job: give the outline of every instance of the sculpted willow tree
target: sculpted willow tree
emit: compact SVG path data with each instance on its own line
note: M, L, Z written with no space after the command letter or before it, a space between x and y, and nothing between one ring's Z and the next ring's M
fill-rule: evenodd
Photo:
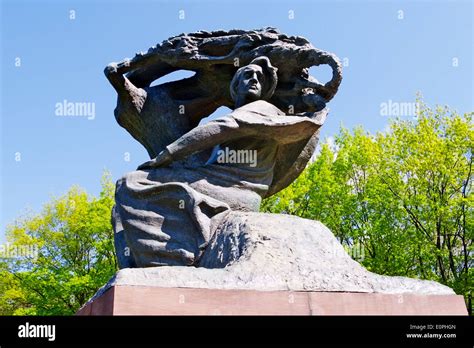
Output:
M398 277L387 277L371 273L350 258L331 232L322 223L284 215L259 213L261 202L288 186L301 174L314 152L321 128L328 113L326 105L336 94L342 79L340 62L334 55L315 48L304 38L285 35L272 28L251 31L235 30L181 34L119 63L110 63L105 70L106 76L119 95L115 115L119 124L146 148L151 159L117 181L113 219L116 252L121 270L96 296L115 285L151 285L165 287L190 287L224 289L292 290L452 294L452 289L437 283ZM309 67L328 63L333 72L332 79L323 85L308 74ZM195 75L186 79L151 86L152 82L169 73L181 69L194 71ZM202 125L198 123L222 105L232 109L231 113Z

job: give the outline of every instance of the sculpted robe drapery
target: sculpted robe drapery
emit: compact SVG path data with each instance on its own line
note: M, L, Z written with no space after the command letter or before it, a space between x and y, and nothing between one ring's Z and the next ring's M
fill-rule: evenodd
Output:
M166 147L175 162L169 167L135 171L127 174L117 183L114 217L115 240L120 267L145 267L165 265L196 265L217 226L230 210L258 211L262 197L267 195L278 166L279 176L285 169L282 164L288 167L306 165L307 159L301 162L301 151L308 147L308 143L317 140L318 131L324 121L326 109L317 114L315 120L305 116L288 116L270 103L260 100L241 106L228 115L193 129ZM220 163L216 161L199 166L187 167L185 159L216 146L229 150L256 151L256 163Z

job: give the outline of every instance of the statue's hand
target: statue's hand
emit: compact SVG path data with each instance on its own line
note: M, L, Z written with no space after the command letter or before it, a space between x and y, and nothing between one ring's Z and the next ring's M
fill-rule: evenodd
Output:
M152 169L155 168L164 167L170 165L173 161L173 159L170 153L170 152L166 149L159 153L157 157L140 165L137 169L138 170Z
M108 64L104 70L105 75L108 76L115 74L118 72L118 67L117 63L110 63L109 66Z

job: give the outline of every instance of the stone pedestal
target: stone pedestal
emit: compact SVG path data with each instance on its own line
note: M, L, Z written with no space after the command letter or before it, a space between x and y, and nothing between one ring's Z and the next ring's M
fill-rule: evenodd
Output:
M112 286L107 291L79 310L77 315L468 315L462 295L436 295L394 294L343 292L266 291L244 290L226 290L187 288L171 288L140 286Z

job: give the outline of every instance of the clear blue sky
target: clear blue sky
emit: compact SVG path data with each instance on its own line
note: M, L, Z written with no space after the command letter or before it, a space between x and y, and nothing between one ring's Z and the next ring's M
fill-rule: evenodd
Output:
M237 1L95 1L5 1L1 0L1 190L0 243L6 225L29 210L38 211L51 197L63 194L75 183L94 195L100 191L100 177L104 169L110 170L115 180L147 159L145 150L116 123L113 114L117 95L102 74L103 69L109 62L121 60L177 34L194 31L237 28L250 29L273 26L288 34L305 36L317 47L337 54L341 59L348 58L349 65L344 70L344 79L339 92L329 105L331 113L324 127L323 138L336 134L341 123L350 128L360 124L371 131L384 130L389 118L380 115L380 104L387 101L412 102L418 90L429 104L446 104L462 112L473 111L473 6L471 1ZM85 117L59 117L55 115L55 104L64 100L95 103L95 119L89 120ZM327 69L314 69L316 77L324 81L330 77ZM179 20L179 10L185 10L185 20ZM131 154L130 162L124 160L125 151ZM76 19L70 20L70 10L74 10ZM17 153L21 153L21 162L14 159ZM289 10L294 11L294 19L289 19ZM17 56L21 61L21 66L15 66ZM458 65L453 67L453 59L457 59Z

